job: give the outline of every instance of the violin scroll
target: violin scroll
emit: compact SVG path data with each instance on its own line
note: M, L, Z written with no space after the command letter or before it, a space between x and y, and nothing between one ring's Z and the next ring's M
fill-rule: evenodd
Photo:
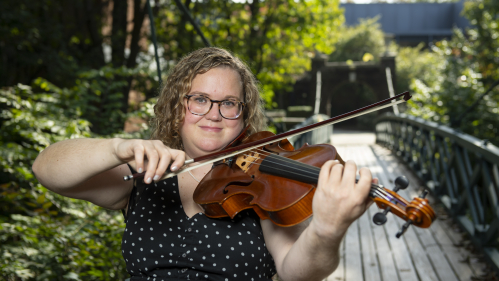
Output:
M425 198L428 192L425 190L420 196L415 198L410 203L395 192L408 188L409 182L406 177L402 176L395 179L395 187L392 191L380 186L371 192L371 196L379 208L384 210L373 215L373 222L377 225L382 225L387 222L386 213L391 212L406 221L396 235L397 238L403 235L410 225L414 225L423 228L428 228L435 219L436 217L435 213L429 204L429 200Z

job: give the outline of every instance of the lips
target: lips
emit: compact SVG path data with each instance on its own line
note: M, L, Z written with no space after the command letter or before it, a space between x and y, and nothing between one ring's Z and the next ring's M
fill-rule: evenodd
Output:
M218 132L222 131L222 128L216 127L204 126L200 126L201 129L208 132Z

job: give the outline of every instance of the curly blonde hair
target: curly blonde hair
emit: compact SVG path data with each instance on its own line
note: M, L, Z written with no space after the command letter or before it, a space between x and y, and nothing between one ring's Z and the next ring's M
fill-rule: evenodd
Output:
M159 96L158 101L154 108L155 116L152 121L152 132L151 139L161 140L167 146L176 149L184 150L180 133L180 128L185 116L185 108L183 104L183 97L190 92L193 79L199 74L205 73L211 69L219 67L224 67L229 68L239 73L243 87L243 102L247 103L244 108L243 115L244 126L249 126L247 133L251 134L265 129L265 117L263 111L263 102L260 96L259 85L255 77L247 65L238 58L226 50L219 48L210 47L197 50L182 58L178 64L171 70Z

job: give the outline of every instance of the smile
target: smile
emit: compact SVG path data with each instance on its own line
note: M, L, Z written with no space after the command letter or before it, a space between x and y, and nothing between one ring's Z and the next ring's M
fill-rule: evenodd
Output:
M217 127L201 126L200 127L201 129L205 131L212 132L218 132L222 131L222 128Z

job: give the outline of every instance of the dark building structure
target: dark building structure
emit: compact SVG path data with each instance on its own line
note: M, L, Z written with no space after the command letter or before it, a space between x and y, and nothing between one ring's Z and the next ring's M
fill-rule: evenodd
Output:
M450 3L388 3L360 4L344 3L340 5L344 10L345 19L348 26L353 26L359 24L359 19L368 18L380 17L379 21L384 33L393 38L399 45L414 46L422 42L429 44L436 41L452 37L452 29L455 27L463 30L470 25L469 21L461 15L463 7L463 1Z
M389 92L390 82L395 80L395 57L391 56L382 56L379 63L371 62L328 62L326 55L318 53L312 60L312 70L296 81L292 92L282 95L278 95L278 102L281 108L288 108L288 106L308 106L312 109L310 114L317 113L325 114L329 116L336 116L390 97ZM359 127L359 122L354 120L344 123L351 127ZM387 71L391 77L387 80ZM287 116L292 116L289 111ZM367 126L369 122L364 122Z

